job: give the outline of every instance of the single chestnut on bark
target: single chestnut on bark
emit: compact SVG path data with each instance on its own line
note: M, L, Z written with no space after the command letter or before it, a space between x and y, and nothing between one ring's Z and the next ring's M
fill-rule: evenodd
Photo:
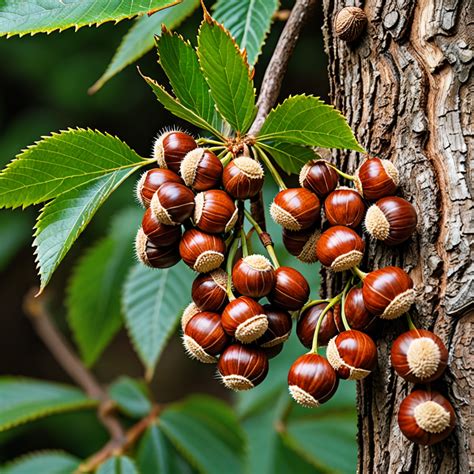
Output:
M362 288L353 287L346 295L344 307L345 309L345 314L348 325L353 329L365 332L372 332L375 328L377 324L378 318L367 310L363 299ZM334 314L334 321L338 331L341 332L345 330L340 312Z
M311 227L311 228L298 231L293 231L283 228L282 233L282 237L283 243L287 251L292 255L296 257L301 261L305 263L313 263L317 262L316 249L316 245L321 233L320 229L316 227Z
M364 218L366 207L360 193L353 189L345 187L340 187L329 194L324 202L325 215L331 225L339 225L346 226L353 229L357 228Z
M408 239L416 230L417 222L417 214L413 205L404 199L396 196L389 196L379 200L368 209L365 219L365 227L370 236L389 245L397 245L402 243Z
M338 175L334 168L333 168L324 160L318 159L307 162L302 168L299 175L299 185L309 190L316 194L319 198L323 198L335 189L338 183Z
M183 260L189 267L198 272L203 273L207 273L220 267L224 261L225 253L226 249L224 240L219 236L205 233L195 229L189 229L183 235L179 245L179 252Z
M306 309L299 317L297 325L297 335L300 341L306 348L311 349L315 330L318 322L323 311L327 305L326 303L320 303ZM318 335L318 346L322 347L327 345L330 339L334 337L338 332L337 328L335 324L333 309L331 307L323 317Z
M222 180L225 191L234 198L242 200L250 198L256 195L262 188L264 181L264 170L260 163L253 159L247 156L241 156L232 160L224 169Z
M218 187L223 173L223 165L216 155L211 151L205 148L195 148L186 154L180 165L180 174L185 184L189 187L198 192L207 190Z
M175 245L177 246L182 234L181 226L171 226L163 224L158 220L152 210L149 207L145 212L142 221L142 228L149 240L154 246L165 247Z
M222 233L227 232L233 228L237 220L238 212L235 204L231 197L224 191L214 189L202 192L196 195L194 213L194 224L202 231L210 233Z
M215 363L217 360L216 356L220 354L230 342L230 339L223 329L221 323L219 314L212 312L197 312L187 323L184 330L183 339L183 343L188 354L192 357L204 363Z
M201 311L220 312L228 302L226 288L227 290L227 273L223 270L219 268L211 272L198 275L192 285L191 295L194 302Z
M442 395L438 392L429 390L415 390L401 402L398 415L398 422L401 432L412 442L422 445L433 445L447 438L454 428L456 423L454 410L450 402Z
M296 311L302 308L309 298L310 290L308 283L302 274L293 268L289 267L280 267L274 271L276 278L274 287L267 297L271 304L284 310L291 311Z
M397 190L399 182L399 174L397 169L390 161L377 158L370 158L363 162L356 172L354 182L357 189L363 197L369 200L377 200L383 197L393 195Z
M278 346L287 341L291 333L292 321L290 314L286 311L276 308L271 305L264 305L264 310L268 320L268 327L265 332L256 342L259 346L266 349L271 347Z
M317 407L331 398L337 390L338 384L338 378L336 373L332 367L326 359L320 355L311 353L307 353L299 357L292 365L288 374L288 381L289 391L294 400L301 405L310 408Z
M157 246L151 242L143 231L141 226L136 235L135 244L136 255L139 261L145 265L154 268L169 268L179 262L181 258L178 249L178 245L173 245L166 247Z
M275 197L270 208L270 213L274 221L285 229L294 230L296 231L309 228L316 224L320 219L320 203L318 197L310 191L304 188L290 188L279 192Z
M156 160L160 168L167 168L177 174L179 173L181 163L187 153L198 147L192 136L184 132L173 130L162 133L155 141L153 148L153 156Z
M389 266L372 272L366 275L363 282L362 292L365 305L369 312L383 319L395 319L407 312L414 302L415 298L415 294L413 281L405 271L398 267Z
M184 334L184 332L187 325L187 324L194 315L200 312L201 312L197 305L193 302L191 302L183 311L180 321L181 325L181 328Z
M165 225L177 225L181 224L191 217L194 209L194 194L189 188L182 184L170 182L160 186L153 196L150 205L150 207L158 220Z
M320 262L325 266L336 272L341 271L348 270L360 264L363 256L365 245L361 237L353 230L347 227L341 226L335 226L329 228L321 234L316 246L316 254Z
M234 266L232 272L232 280L235 288L239 294L255 298L259 298L267 295L273 288L276 278L274 268L268 259L261 255L253 254L243 258L240 258Z
M260 384L265 378L268 372L268 359L264 351L258 347L246 346L236 343L227 347L221 355L218 362L218 371L224 385L228 388L235 391L249 390Z
M447 365L448 357L448 352L445 346L439 337L431 331L420 329L412 329L400 335L394 342L391 349L391 363L397 374L406 380L413 383L427 383L432 382L440 377L444 372Z
M168 169L154 168L143 173L137 183L135 191L136 191L136 197L138 201L143 207L148 208L150 205L151 200L154 194L161 185L167 182L171 182L183 184L182 179L175 173Z

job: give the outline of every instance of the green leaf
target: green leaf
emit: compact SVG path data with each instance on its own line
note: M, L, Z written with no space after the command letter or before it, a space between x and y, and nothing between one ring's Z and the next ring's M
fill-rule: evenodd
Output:
M126 35L123 37L122 41L110 63L104 73L89 90L90 93L95 93L110 79L126 67L137 60L154 46L154 35L161 34L161 25L163 24L169 29L174 29L181 23L196 9L199 4L199 0L184 0L179 4L156 13L151 16L145 15L137 19Z
M317 158L313 150L309 148L291 143L286 143L270 142L268 143L259 143L259 146L270 153L273 158L281 168L289 174L299 174L300 171L303 165L308 161Z
M166 435L187 460L201 472L207 474L241 474L243 470L243 457L245 450L245 440L244 435L233 412L227 405L215 398L200 396L194 396L183 402L171 405L160 416L159 425Z
M93 365L102 352L122 325L120 302L121 287L127 273L133 261L132 245L134 236L140 223L140 211L134 208L124 211L115 218L110 235L102 240L88 251L75 268L69 283L67 300L68 320L84 361L87 366Z
M139 474L136 466L134 461L130 458L126 456L117 456L109 459L99 466L98 470L95 472L98 474Z
M65 385L31 379L2 376L0 378L0 432L26 422L52 414L68 411L92 407L96 405L97 401L89 398L78 389Z
M116 402L121 410L128 415L134 418L140 418L144 417L150 412L152 405L150 401L150 397L147 386L143 382L130 378L126 376L122 376L111 385L108 390L110 398Z
M0 37L5 35L9 37L16 35L22 36L29 33L49 33L56 30L62 31L71 27L78 29L84 26L98 25L110 21L117 22L156 9L162 9L177 3L172 0L130 0L126 1L120 0L112 0L105 2L99 2L92 0L71 0L67 1L47 0L3 0L0 4Z
M151 377L156 363L168 340L177 327L185 302L183 302L183 289L190 288L193 278L193 273L181 263L176 266L158 271L138 264L132 269L125 283L123 294L123 307L125 315L125 323L134 346L140 358L147 370L147 378Z
M59 474L70 474L76 470L79 466L81 461L77 458L69 454L58 451L41 451L37 452L32 452L18 458L1 467L0 468L0 474L31 474L36 473Z
M235 130L244 133L248 130L256 114L255 91L246 55L241 53L235 41L224 27L216 22L206 13L199 32L198 41L198 55L200 64L214 100L220 113Z
M227 28L242 49L247 51L248 60L251 65L255 64L260 53L271 25L273 15L279 7L279 0L220 0L213 6L214 12L213 17Z
M178 35L164 30L160 38L157 39L157 47L159 55L159 60L162 67L169 79L174 92L180 103L201 117L208 123L213 124L216 128L220 128L221 122L215 108L215 103L209 93L209 87L202 73L196 52L190 43L185 41Z
M95 131L82 129L70 129L44 138L40 141L24 150L0 173L0 207L24 207L46 201L111 172L127 169L146 164L144 160L124 143L115 137Z
M332 106L326 104L317 97L300 95L287 99L271 111L258 135L258 142L271 140L327 148L350 149L362 152L366 152L357 141L344 116Z
M4 269L20 248L28 242L30 233L31 226L27 215L21 214L20 212L0 211L0 240L1 244L0 249L0 271Z

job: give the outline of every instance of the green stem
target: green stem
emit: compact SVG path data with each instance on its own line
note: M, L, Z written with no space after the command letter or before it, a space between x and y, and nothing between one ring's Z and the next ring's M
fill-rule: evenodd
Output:
M223 166L225 167L232 159L233 156L231 152L229 152L223 157L225 158L220 158Z
M270 159L262 149L256 145L255 144L255 149L258 153L259 154L261 159L269 170L274 180L281 190L285 190L288 188L287 187L284 182L277 170L274 166Z
M319 317L317 325L313 336L313 340L312 347L310 352L316 354L318 353L318 336L321 325L324 318L328 311L340 301L342 293L329 300L329 302L321 313Z
M329 299L316 299L308 302L303 306L299 312L299 314L303 314L302 313L309 308L318 304L324 303L328 303L329 301Z
M339 175L348 180L353 181L355 180L355 177L352 175L347 174L338 169L338 168L330 163L327 163L330 167L334 169Z
M342 293L341 304L341 319L342 319L345 330L351 330L351 328L347 320L345 312L345 302L347 294L349 288L352 283L353 278L350 278L346 284Z
M244 229L243 230L243 226L240 231L241 237L242 247L242 251L243 257L247 257L249 255L248 250L248 248L246 236Z
M197 140L197 142L199 145L204 144L210 144L222 146L226 145L223 143L225 142L210 139L202 137Z
M224 146L216 146L207 148L209 150L213 152L220 150L226 149L226 147Z
M412 319L410 314L407 311L406 315L408 326L410 330L415 330L417 329Z
M232 291L232 271L234 258L238 249L239 239L236 235L227 256L227 262L226 266L227 274L227 289L226 289L229 301L232 301L236 298Z
M352 268L352 272L357 276L361 279L359 280L364 280L368 273L364 272L363 272L356 266Z

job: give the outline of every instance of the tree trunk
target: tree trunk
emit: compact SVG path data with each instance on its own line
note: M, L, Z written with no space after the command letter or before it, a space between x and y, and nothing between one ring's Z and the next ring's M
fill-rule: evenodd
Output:
M457 425L453 434L444 442L432 447L419 447L404 438L397 425L397 415L400 402L414 386L404 381L391 370L389 354L391 344L398 334L407 329L405 319L386 323L378 341L379 365L373 375L358 384L359 433L359 472L394 473L467 473L473 470L474 446L470 437L474 363L472 339L473 332L474 266L470 249L474 234L472 192L473 154L472 105L473 83L470 74L472 63L473 5L461 0L401 0L370 0L360 5L369 17L367 31L352 45L335 38L333 23L335 13L349 4L341 1L323 0L326 50L329 56L329 73L332 103L346 115L359 140L371 155L390 159L399 168L401 179L401 194L415 205L419 217L418 232L407 244L391 249L381 244L369 243L364 270L376 269L391 264L403 266L414 280L418 298L413 313L416 326L435 331L449 349L449 367L444 377L432 386L448 396L456 411ZM355 153L334 152L331 159L352 173L362 158ZM333 277L324 272L325 288L331 293L337 283Z

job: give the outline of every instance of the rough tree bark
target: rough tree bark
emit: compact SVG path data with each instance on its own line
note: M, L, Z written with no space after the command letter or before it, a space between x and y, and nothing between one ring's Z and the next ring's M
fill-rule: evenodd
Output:
M415 281L417 300L414 318L417 326L433 330L443 339L449 350L449 370L436 387L450 399L457 413L457 429L445 442L430 448L413 445L400 434L396 418L400 402L414 387L395 375L390 367L389 352L392 341L405 328L405 321L387 323L379 338L379 369L358 387L359 431L359 471L383 473L466 473L474 471L471 406L474 384L473 330L474 266L472 259L473 226L473 151L472 108L473 82L471 77L474 6L468 0L370 0L355 4L365 10L369 21L367 31L355 44L348 44L334 37L333 18L342 7L354 4L337 0L323 0L325 44L328 55L332 103L346 115L359 140L372 155L391 159L399 168L401 175L401 194L416 206L419 218L418 233L408 244L394 249L371 243L368 248L364 270L395 264L403 266ZM362 157L355 153L335 152L331 158L352 173ZM337 283L325 273L326 287L329 293Z

